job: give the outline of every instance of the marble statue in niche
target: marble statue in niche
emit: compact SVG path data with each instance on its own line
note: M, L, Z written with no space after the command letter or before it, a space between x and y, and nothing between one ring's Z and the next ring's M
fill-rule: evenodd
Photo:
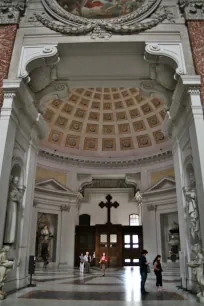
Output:
M198 211L197 200L195 189L184 188L184 192L188 209L188 213L190 221L190 225L191 235L194 241L195 240L199 241L201 240L200 227L199 215Z
M9 246L4 246L0 251L0 300L2 300L6 297L6 293L3 290L3 289L7 276L8 273L13 267L14 262L13 261L9 261L8 258Z
M12 177L9 188L8 199L7 208L6 223L4 237L4 243L7 244L13 244L15 243L16 235L18 212L18 211L21 199L22 199L24 191L19 185L19 177Z
M51 242L54 236L53 232L52 234L49 228L50 226L50 224L45 214L43 214L39 217L38 222L38 228L36 238L36 256L38 261L42 261L47 265L50 259L51 255Z
M191 236L194 242L194 243L199 242L201 241L200 224L198 207L196 191L195 178L193 166L190 162L186 168L186 175L187 181L186 183L188 187L184 187L183 190L185 196L190 224L190 228Z
M188 265L193 271L197 284L199 288L199 292L197 295L197 297L200 303L204 303L204 276L203 272L204 256L204 251L199 243L197 243L192 246L192 252L195 256L195 259L188 263Z
M80 1L74 0L57 0L57 1L64 9L73 14L76 15L88 18L110 18L122 16L132 12L136 10L144 4L146 0L78 0Z

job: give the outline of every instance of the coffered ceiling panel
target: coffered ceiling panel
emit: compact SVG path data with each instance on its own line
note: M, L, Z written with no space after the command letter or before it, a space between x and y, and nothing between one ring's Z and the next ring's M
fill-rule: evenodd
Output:
M82 156L114 157L135 156L143 156L146 154L153 154L164 149L168 149L171 145L170 140L162 133L162 125L165 115L164 105L162 100L155 96L148 97L142 96L139 89L135 88L79 88L72 89L68 101L57 99L48 102L44 116L49 128L49 133L48 138L42 141L42 147L52 149L59 152Z

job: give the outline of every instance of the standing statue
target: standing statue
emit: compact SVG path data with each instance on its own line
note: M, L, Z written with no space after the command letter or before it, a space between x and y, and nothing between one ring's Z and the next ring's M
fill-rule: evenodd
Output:
M9 251L9 246L4 246L0 251L0 300L4 299L6 297L6 293L2 290L5 283L6 278L8 273L13 267L14 262L8 260L7 255Z
M142 203L143 199L141 194L139 190L138 190L135 195L136 203L137 201L138 206L142 205Z
M17 225L18 207L23 195L22 191L19 187L19 179L18 177L14 177L11 181L9 188L8 199L7 210L6 223L4 239L4 243L7 244L11 244L15 243Z
M47 240L52 237L52 234L50 233L47 225L45 225L42 229L40 235L41 233L41 237L45 240Z
M190 220L190 224L191 234L192 237L195 241L197 237L198 242L199 241L201 240L200 227L199 216L197 204L196 194L195 189L192 189L184 188L184 193L185 195L188 208L188 212Z
M188 264L189 267L193 269L193 273L195 277L197 283L199 287L200 291L197 295L198 298L201 303L204 303L204 275L203 271L204 259L204 251L199 243L196 243L192 248L192 252L196 255L195 260L194 260L189 263Z

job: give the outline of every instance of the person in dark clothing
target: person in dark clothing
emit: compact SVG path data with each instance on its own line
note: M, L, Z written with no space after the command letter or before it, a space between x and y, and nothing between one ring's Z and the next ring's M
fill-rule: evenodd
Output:
M148 267L149 263L147 261L146 256L148 253L148 251L147 250L143 250L141 254L141 256L139 260L140 271L141 279L141 291L143 294L147 294L148 293L145 289L145 285L147 278L148 271Z
M161 264L161 256L159 255L157 255L153 263L154 267L154 272L156 276L156 283L157 291L161 291L162 289L163 284L162 279L162 272L163 272Z

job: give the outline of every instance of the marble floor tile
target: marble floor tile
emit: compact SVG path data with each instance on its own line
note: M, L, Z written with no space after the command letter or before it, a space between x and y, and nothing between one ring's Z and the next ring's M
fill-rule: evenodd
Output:
M0 302L0 306L68 306L143 306L194 306L199 305L194 295L187 294L176 288L177 283L164 282L165 292L157 293L153 276L147 280L146 288L150 293L143 297L140 292L140 277L139 270L136 266L134 269L127 268L119 269L107 269L105 278L101 275L101 271L97 268L92 269L90 274L81 274L78 269L69 269L61 271L49 269L45 273L41 270L37 270L34 279L37 287L23 289L15 293L8 295L7 299Z

